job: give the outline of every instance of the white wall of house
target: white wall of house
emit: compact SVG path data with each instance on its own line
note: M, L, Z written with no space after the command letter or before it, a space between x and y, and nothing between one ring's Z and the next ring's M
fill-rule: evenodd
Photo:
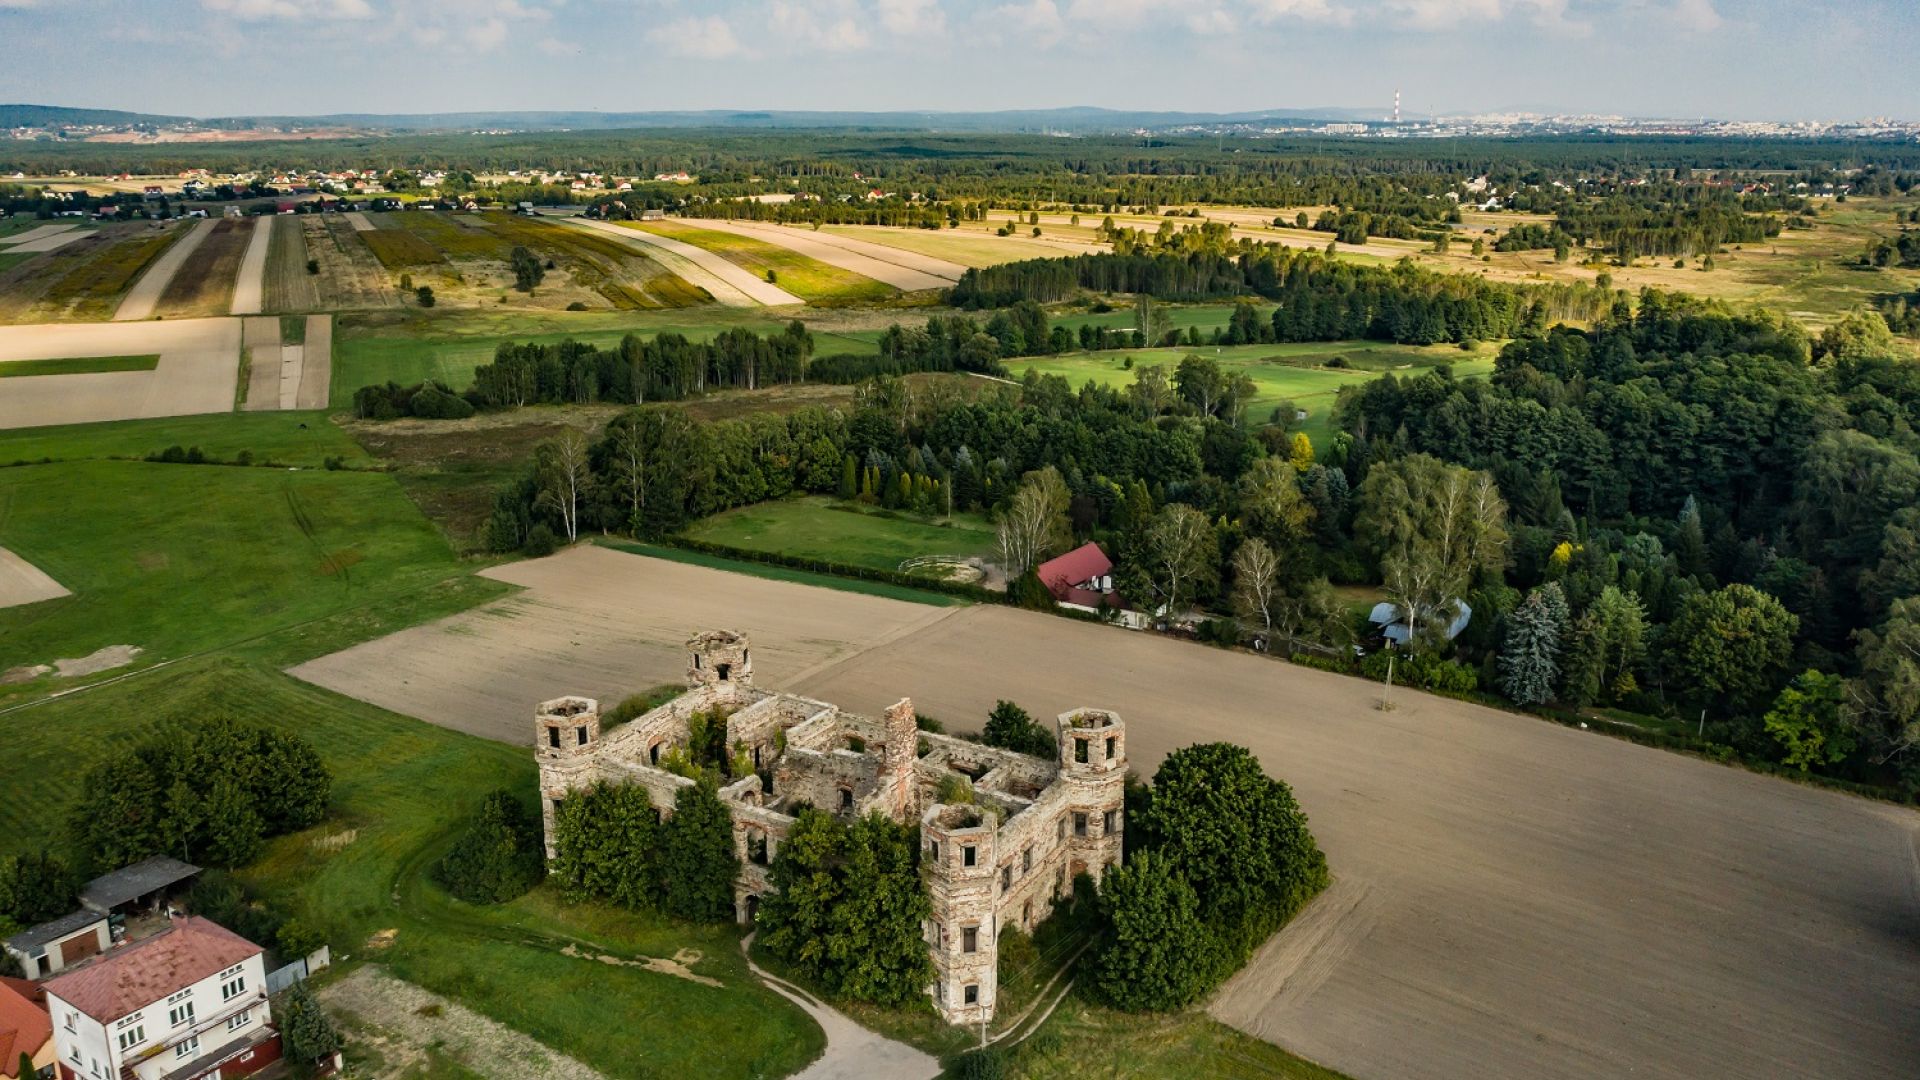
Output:
M257 953L232 968L199 981L155 1001L128 1016L103 1025L50 992L47 996L59 1059L79 1075L94 1080L112 1080L128 1064L140 1080L154 1080L270 1021L263 956Z

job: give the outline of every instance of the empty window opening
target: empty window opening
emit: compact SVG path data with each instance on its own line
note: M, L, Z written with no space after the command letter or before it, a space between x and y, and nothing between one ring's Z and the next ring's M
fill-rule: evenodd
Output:
M730 676L731 665L726 663L716 665L716 669L717 678L721 681L728 681Z
M1087 763L1089 760L1089 753L1088 740L1084 739L1075 739L1074 759L1076 763Z
M550 748L559 748L561 745L560 732L558 728L551 726L547 728L548 741Z
M970 926L962 929L962 953L973 953L977 951L978 928Z
M1087 815L1083 812L1075 812L1073 815L1073 832L1076 837L1083 837L1087 836Z
M649 761L651 765L658 766L660 755L660 743L654 743L649 748Z
M968 845L963 847L963 867L972 867L976 865L976 847Z
M576 731L577 745L586 745L588 741L588 728L585 726L577 726Z
M1116 830L1117 820L1118 816L1117 811L1109 810L1104 813L1103 820L1103 832L1108 835L1112 835Z
M1117 742L1117 738L1110 736L1105 739L1105 756L1107 760L1112 760L1116 757Z
M1010 889L1012 878L1012 869L1011 865L1001 867L1000 882L1002 893Z
M967 984L964 988L964 1003L970 1005L977 1004L978 1000L979 989L977 984Z
M841 788L839 791L839 806L842 811L852 811L854 804L854 799L853 792L847 788Z

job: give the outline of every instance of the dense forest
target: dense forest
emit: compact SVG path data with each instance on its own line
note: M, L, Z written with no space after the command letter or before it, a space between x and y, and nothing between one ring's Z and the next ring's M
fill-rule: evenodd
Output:
M1920 672L1920 370L1887 352L1885 327L1862 315L1813 340L1791 323L1649 292L1635 311L1623 302L1592 329L1527 330L1503 351L1492 380L1455 380L1446 369L1347 390L1336 414L1342 433L1326 448L1242 420L1245 386L1205 358L1138 367L1133 385L1118 389L1037 376L972 395L881 378L864 384L855 406L701 423L668 406L641 407L616 419L599 439L548 443L526 475L498 495L487 542L504 551L597 530L660 536L711 512L800 492L830 493L914 512L995 510L1004 528L1033 522L1032 542L1008 545L1016 600L1035 560L1078 540L1097 539L1116 555L1122 594L1150 610L1232 613L1202 626L1222 640L1285 640L1303 649L1351 641L1352 621L1330 593L1332 583L1378 584L1415 627L1400 679L1452 692L1497 693L1522 704L1611 704L1653 716L1686 717L1707 744L1756 762L1920 791ZM1462 600L1472 609L1467 629L1449 641L1445 629Z

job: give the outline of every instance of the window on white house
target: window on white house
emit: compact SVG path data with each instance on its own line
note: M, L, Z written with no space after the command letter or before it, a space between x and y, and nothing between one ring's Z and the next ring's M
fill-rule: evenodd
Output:
M251 1009L238 1013L227 1021L226 1029L230 1032L239 1030L250 1025L252 1021Z
M192 993L192 988L191 987L178 991L168 997L166 1003L170 1005L190 997Z
M200 1046L198 1035L182 1040L175 1048L175 1056L178 1061L190 1058L197 1054Z
M245 992L245 979L242 975L223 984L221 990L221 998L223 1002L229 1001Z
M138 1025L119 1032L117 1038L119 1050L125 1052L143 1042L145 1038L143 1025Z
M71 1033L75 1031L75 1022L77 1014L69 1011L64 1018L64 1024L65 1030Z
M176 1027L191 1024L196 1016L193 1001L185 1001L169 1010L169 1025Z

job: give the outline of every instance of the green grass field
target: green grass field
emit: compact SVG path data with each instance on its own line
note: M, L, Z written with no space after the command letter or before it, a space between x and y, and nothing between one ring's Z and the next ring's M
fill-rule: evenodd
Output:
M611 540L602 542L613 549L686 564L700 566L769 579L935 606L960 606L969 602L956 596L883 582L864 580L728 558L682 549L628 541Z
M350 466L367 463L367 453L346 433L329 422L324 413L289 411L209 415L56 426L0 431L0 465L29 462L142 457L174 445L199 447L210 457L229 461L242 451L250 451L256 461L317 468L333 456Z
M1088 383L1121 388L1133 383L1137 370L1158 363L1170 378L1182 357L1192 354L1216 360L1228 371L1247 374L1258 388L1247 414L1250 421L1264 423L1277 403L1290 400L1309 415L1299 426L1322 450L1331 436L1331 411L1338 388L1367 381L1387 372L1405 374L1449 364L1457 378L1490 374L1499 346L1485 343L1469 354L1454 346L1403 346L1377 342L1345 342L1231 346L1207 346L1083 353L1010 361L1007 366L1017 376L1029 370L1066 377L1075 387ZM1349 367L1332 369L1323 365L1337 356Z
M963 557L990 554L996 545L994 527L981 515L959 514L950 526L941 519L926 520L816 496L811 496L734 509L696 522L683 532L691 539L755 551L762 551L884 570L897 570L903 560L920 556L951 555Z
M471 385L475 367L490 363L499 343L555 343L571 339L611 348L628 332L646 336L675 332L696 340L707 340L729 328L740 327L762 334L776 333L786 325L780 320L737 310L670 310L666 311L458 313L422 317L420 312L342 316L336 322L331 398L333 408L349 407L358 387L391 380L405 385L435 378L459 392ZM869 336L821 335L816 347L817 353L875 353L878 331Z
M139 371L150 371L157 367L160 358L158 354L24 360L0 363L0 378L68 374Z
M630 227L680 240L714 253L762 278L771 269L779 287L812 304L842 305L884 300L899 294L893 286L817 260L792 250L759 239L673 222L627 222Z

